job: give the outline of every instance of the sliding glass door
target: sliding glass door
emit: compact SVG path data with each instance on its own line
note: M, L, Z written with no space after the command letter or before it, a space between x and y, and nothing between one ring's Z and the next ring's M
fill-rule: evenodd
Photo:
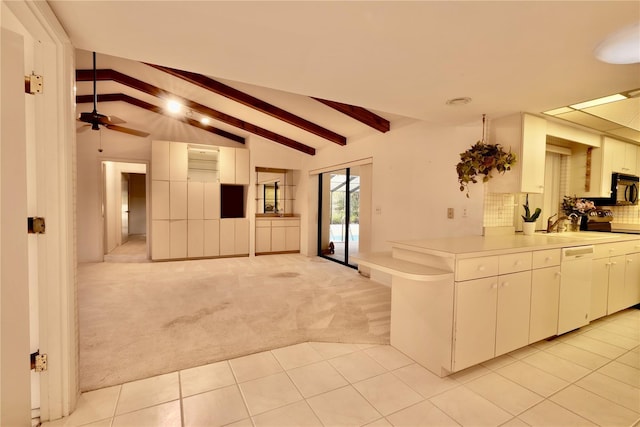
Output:
M360 196L360 179L358 166L324 173L320 174L319 185L319 206L318 255L355 268L356 264L349 259L359 252L359 218Z

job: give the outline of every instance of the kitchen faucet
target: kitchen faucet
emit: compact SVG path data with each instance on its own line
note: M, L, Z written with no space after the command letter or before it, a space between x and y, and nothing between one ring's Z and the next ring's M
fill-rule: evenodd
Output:
M559 232L558 229L560 221L563 221L569 218L566 216L562 216L558 218L555 222L552 222L552 219L559 213L556 213L548 218L547 223L547 233L552 233L554 228L556 229L556 232Z

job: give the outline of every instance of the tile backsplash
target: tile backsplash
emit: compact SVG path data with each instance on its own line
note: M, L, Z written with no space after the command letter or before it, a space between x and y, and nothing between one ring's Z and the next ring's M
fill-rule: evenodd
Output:
M514 194L506 193L491 193L485 192L484 201L484 218L483 223L484 227L489 227L512 226L513 224L516 203Z
M640 224L640 208L637 204L636 206L614 206L610 207L613 213L613 221L617 223L632 224Z

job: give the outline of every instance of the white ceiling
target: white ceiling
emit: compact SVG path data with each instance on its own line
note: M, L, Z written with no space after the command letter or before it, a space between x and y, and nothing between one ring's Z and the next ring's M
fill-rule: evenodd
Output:
M386 1L315 2L229 1L48 1L76 48L134 60L154 63L207 75L212 77L338 101L396 115L444 124L463 124L478 121L483 113L492 118L520 111L536 113L606 95L640 87L640 64L612 65L596 60L592 51L608 34L640 20L640 1L493 2L479 1L408 2ZM474 98L470 105L453 107L445 104L447 99L463 96Z

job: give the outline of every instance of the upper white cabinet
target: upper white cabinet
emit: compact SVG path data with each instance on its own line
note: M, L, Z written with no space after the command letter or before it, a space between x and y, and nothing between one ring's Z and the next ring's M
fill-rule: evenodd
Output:
M188 161L187 144L176 142L170 142L170 181L186 181L188 172Z
M517 114L491 121L489 142L502 145L506 151L510 150L517 155L517 161L513 168L503 175L494 170L492 179L488 181L487 186L489 192L498 193L542 193L544 189L544 180L547 120L528 114Z
M152 141L152 155L151 164L152 180L170 180L170 148L171 142L167 141Z
M249 184L249 177L250 173L249 168L249 150L245 149L238 149L227 147L220 147L220 166L219 164L220 182L227 184Z
M611 156L611 172L616 172L635 175L637 172L637 152L638 154L637 146L633 144L620 141L610 138L604 136L604 144L610 146Z

